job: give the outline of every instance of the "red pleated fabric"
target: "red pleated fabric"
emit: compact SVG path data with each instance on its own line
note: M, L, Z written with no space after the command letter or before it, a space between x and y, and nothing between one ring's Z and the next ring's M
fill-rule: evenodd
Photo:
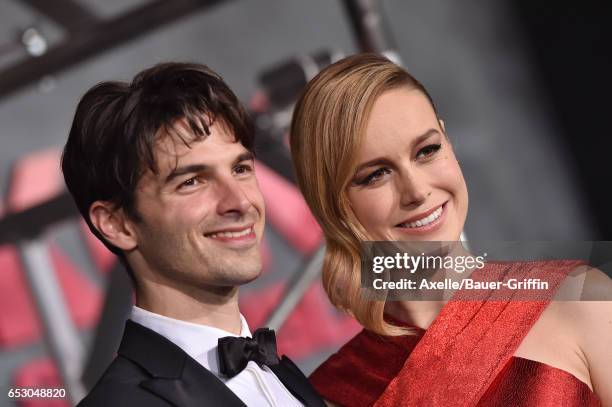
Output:
M540 294L531 301L512 301L513 292L496 290L478 298L471 292L458 292L444 307L427 331L421 331L417 336L386 337L364 330L331 357L311 375L311 381L323 397L341 406L502 406L597 406L601 403L587 385L568 373L541 363L512 356L527 333L546 307L560 283L568 273L581 263L574 261L552 261L550 262L498 263L488 264L484 272L471 276L475 279L502 281L511 277L539 278L550 283L547 295Z

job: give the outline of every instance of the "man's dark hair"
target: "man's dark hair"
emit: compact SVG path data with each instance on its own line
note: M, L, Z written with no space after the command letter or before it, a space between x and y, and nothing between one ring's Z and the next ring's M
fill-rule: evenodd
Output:
M236 139L249 150L253 151L253 127L251 118L237 98L220 76L204 65L188 63L162 63L141 72L130 82L103 82L90 89L79 102L62 158L61 165L66 184L90 230L114 253L126 263L123 252L105 240L93 225L89 217L89 209L92 203L99 200L111 202L117 208L122 208L132 220L141 220L136 210L135 191L138 181L147 169L158 172L155 162L154 146L159 135L171 134L187 145L210 134L209 127L217 120L221 119L233 133ZM173 130L176 122L183 118L194 136L188 139Z

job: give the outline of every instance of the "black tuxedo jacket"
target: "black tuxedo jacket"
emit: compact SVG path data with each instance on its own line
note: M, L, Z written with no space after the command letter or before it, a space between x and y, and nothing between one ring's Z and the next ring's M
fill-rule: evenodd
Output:
M157 407L246 406L243 402L220 380L168 339L135 322L128 320L117 356L88 395L79 403L79 407ZM270 368L292 394L306 406L325 407L324 403L295 364L283 355L279 364Z

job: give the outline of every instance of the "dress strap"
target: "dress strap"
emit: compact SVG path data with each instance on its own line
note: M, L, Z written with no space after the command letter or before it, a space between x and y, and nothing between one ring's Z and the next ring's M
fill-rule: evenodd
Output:
M548 282L548 289L541 291L531 300L517 300L515 291L501 289L475 292L466 290L458 291L450 302L446 304L409 357L397 376L392 380L376 403L376 407L405 405L416 406L475 406L487 389L509 360L549 303L563 280L569 273L583 261L560 261L505 263L488 263L486 267L470 277L475 281L507 281L511 279L537 279Z

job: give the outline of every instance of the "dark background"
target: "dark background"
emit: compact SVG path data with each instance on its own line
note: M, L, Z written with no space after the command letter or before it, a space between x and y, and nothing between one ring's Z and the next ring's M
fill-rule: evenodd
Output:
M602 240L612 240L612 216L610 211L611 147L609 120L611 108L612 82L611 78L612 64L610 41L612 34L611 14L605 11L603 2L588 1L584 2L520 1L514 2L522 31L528 39L528 51L537 68L536 74L552 106L554 118L559 124L562 130L559 135L559 139L571 153L591 215L594 235Z

